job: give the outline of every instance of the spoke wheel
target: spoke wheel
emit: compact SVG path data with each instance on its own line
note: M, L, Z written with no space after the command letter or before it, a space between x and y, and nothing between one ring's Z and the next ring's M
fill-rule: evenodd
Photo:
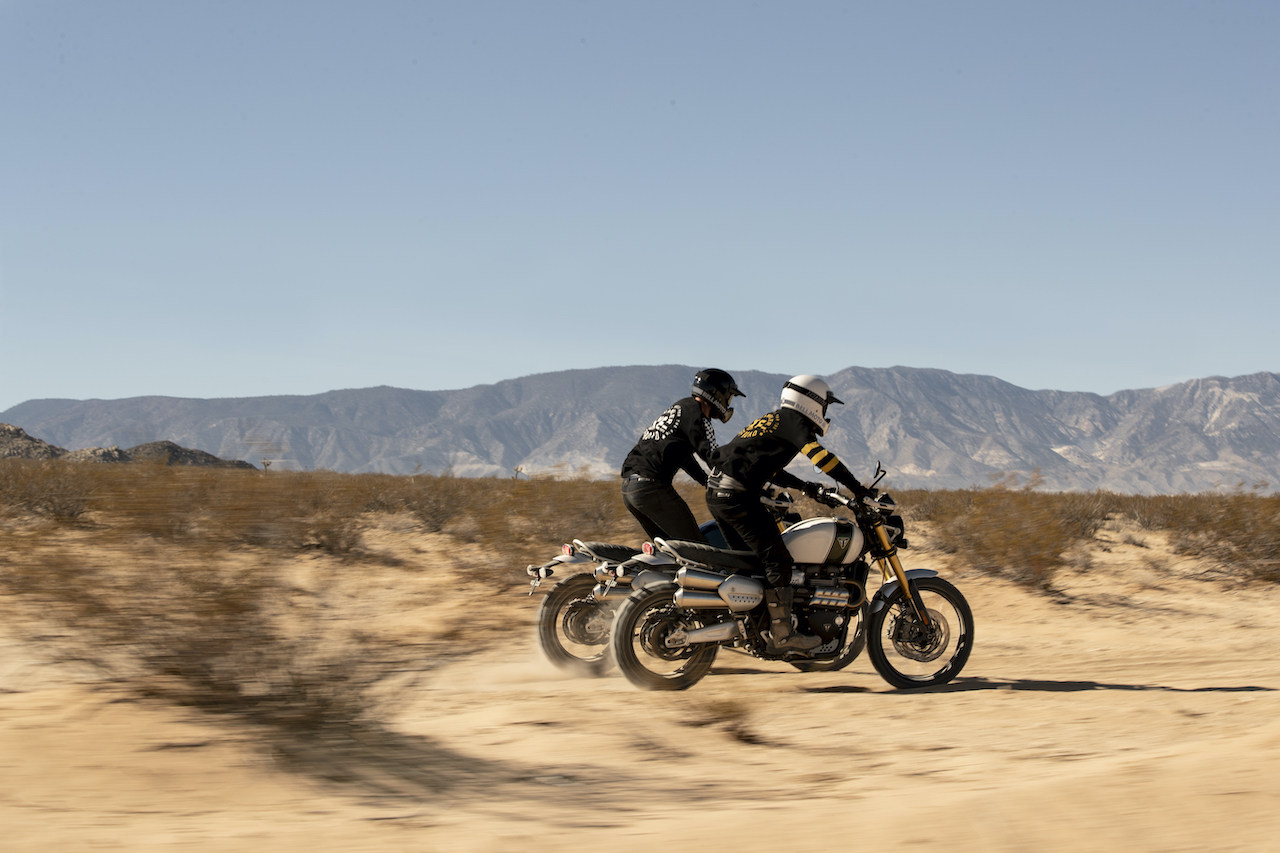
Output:
M905 689L940 685L951 681L961 670L967 661L973 645L974 623L969 605L957 588L943 578L929 577L912 581L912 585L924 603L931 625L925 625L917 618L904 589L898 587L879 608L873 610L867 621L867 644L868 654L877 672L892 686Z
M544 597L538 609L537 620L539 645L550 661L557 666L578 675L597 677L606 673L612 664L608 640L615 607L612 603L596 600L592 592L596 584L594 576L589 574L577 574L561 580Z
M671 583L662 583L636 590L619 606L613 629L612 646L613 656L625 677L637 687L650 690L685 690L701 679L709 672L719 647L713 643L671 648L666 641L675 632L701 626L701 621L675 606L673 597L677 587Z

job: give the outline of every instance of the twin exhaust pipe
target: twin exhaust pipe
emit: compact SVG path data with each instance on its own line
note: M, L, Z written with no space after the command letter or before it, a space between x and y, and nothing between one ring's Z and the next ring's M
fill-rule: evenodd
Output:
M678 570L675 579L680 588L674 595L675 604L679 607L693 609L727 609L733 612L745 612L753 609L762 602L764 595L764 585L753 578L740 575L726 575L685 566Z

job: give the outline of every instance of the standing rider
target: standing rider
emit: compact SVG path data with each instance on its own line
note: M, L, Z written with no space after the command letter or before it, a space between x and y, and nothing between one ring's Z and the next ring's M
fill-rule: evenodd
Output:
M697 460L707 463L717 446L714 429L709 419L713 414L722 422L728 422L733 413L732 401L735 396L744 396L729 373L719 369L710 368L698 372L694 378L690 396L679 400L662 413L644 433L625 459L621 470L623 502L643 528L648 537L705 542L691 509L671 484L675 476L682 468L700 485L706 485L707 475Z
M827 407L832 403L843 403L833 395L827 383L816 375L797 375L784 384L779 408L756 419L727 444L716 450L706 495L707 506L733 549L753 551L760 559L770 588L764 593L771 624L766 637L771 651L808 650L821 644L821 638L794 632L791 611L793 592L790 585L794 563L777 526L760 500L766 484L801 489L812 498L821 485L807 482L783 470L800 452L810 459L816 468L849 489L858 498L870 493L835 455L826 449L816 440L828 430Z

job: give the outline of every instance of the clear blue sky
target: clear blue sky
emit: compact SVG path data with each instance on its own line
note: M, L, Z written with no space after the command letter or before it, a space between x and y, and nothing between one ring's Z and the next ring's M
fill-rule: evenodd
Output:
M442 390L574 367L672 363L789 373L903 365L993 375L1028 388L1113 392L1205 377L1280 370L1280 5L1261 2L686 2L214 0L0 0L0 411L30 398L298 394L380 385Z

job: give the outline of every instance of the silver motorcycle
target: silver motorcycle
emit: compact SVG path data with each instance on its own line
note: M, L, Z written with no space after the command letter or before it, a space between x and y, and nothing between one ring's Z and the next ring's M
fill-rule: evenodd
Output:
M791 525L781 534L796 564L792 579L794 630L819 636L823 643L810 651L772 651L765 634L769 627L762 566L752 552L723 550L697 543L655 540L653 549L680 564L673 577L662 572L634 577L631 592L618 609L612 626L611 653L625 677L638 687L657 690L687 689L707 675L721 647L733 649L763 659L784 660L801 669L838 669L855 629L864 638L870 660L881 677L896 688L916 688L943 684L956 677L967 661L974 641L974 621L967 601L955 586L930 569L904 569L898 552L906 547L905 526L891 497L875 491L885 472L878 464L869 495L859 501L830 488L819 491L818 502L849 510L853 517L810 518ZM873 595L867 596L872 563L878 569L880 585Z

